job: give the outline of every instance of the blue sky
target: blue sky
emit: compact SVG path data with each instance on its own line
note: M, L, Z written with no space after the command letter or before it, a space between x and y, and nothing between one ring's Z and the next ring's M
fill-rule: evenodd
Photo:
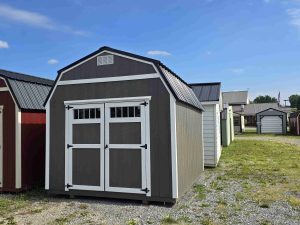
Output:
M300 0L166 0L162 1L154 0L143 1L139 0L58 0L46 1L34 0L30 1L16 0L0 1L0 68L46 77L55 79L57 70L88 54L104 45L158 59L167 65L188 82L205 82L222 81L224 91L249 89L251 99L260 94L269 94L277 97L279 90L283 99L294 93L300 94Z

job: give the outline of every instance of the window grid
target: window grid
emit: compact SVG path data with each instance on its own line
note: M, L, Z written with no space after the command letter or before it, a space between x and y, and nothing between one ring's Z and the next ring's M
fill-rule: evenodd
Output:
M101 115L100 108L88 108L84 109L74 109L73 112L74 112L73 115L73 119L96 119L101 118Z
M113 118L119 118L136 117L140 117L141 115L140 106L130 106L128 107L110 107L110 117Z

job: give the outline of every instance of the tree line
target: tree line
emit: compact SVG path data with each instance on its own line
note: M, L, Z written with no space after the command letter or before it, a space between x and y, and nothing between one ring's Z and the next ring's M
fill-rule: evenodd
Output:
M270 95L264 95L266 96L259 95L261 96L256 97L253 102L256 103L277 103L278 101L278 99L274 97L268 96ZM300 95L294 94L289 97L290 107L293 108L297 108L295 109L300 110Z

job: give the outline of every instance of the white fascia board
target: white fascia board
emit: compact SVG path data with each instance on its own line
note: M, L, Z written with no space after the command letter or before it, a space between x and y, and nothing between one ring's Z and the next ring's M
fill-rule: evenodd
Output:
M206 102L201 102L202 105L214 105L219 104L219 101L204 101Z

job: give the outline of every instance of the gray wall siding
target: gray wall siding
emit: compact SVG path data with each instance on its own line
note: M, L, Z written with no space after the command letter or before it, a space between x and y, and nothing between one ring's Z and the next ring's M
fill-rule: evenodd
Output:
M101 99L106 98L134 97L139 96L152 96L150 103L150 131L151 153L151 189L153 198L172 198L172 182L171 159L170 110L170 96L160 79L156 78L157 79L137 80L102 83L81 84L62 86L57 87L50 101L50 191L58 193L64 193L64 189L65 153L65 114L64 101L71 100ZM92 192L84 191L76 191L86 195Z
M177 142L177 152L178 174L178 192L180 197L187 191L200 175L203 171L204 167L203 162L203 150L202 119L202 113L194 110L180 103L177 103L176 108L176 120Z
M205 110L203 113L203 131L204 153L204 165L206 166L215 167L217 164L220 157L221 153L220 121L220 116L219 105L217 104L213 104L209 105L204 105Z
M97 66L97 57L92 58L86 62L66 72L62 75L61 80L67 80L88 79L92 78L113 77L119 76L136 75L142 74L157 73L152 65L123 57L114 55L114 64L99 66ZM103 53L99 55L112 55L107 53Z

